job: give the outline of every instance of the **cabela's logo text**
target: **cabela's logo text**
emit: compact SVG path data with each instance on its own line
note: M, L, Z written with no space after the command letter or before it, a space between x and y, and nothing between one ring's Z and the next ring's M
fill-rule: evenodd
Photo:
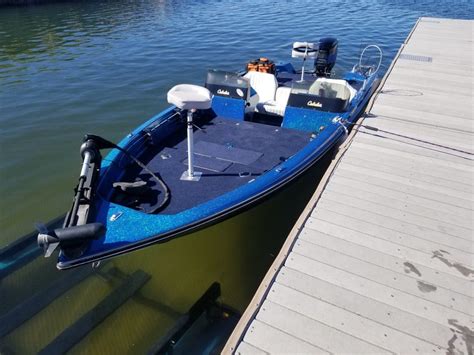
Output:
M229 91L221 89L218 89L217 92L217 94L229 96L230 92L229 94Z
M312 101L311 100L307 102L307 106L316 107L321 108L322 106L322 104L320 102Z

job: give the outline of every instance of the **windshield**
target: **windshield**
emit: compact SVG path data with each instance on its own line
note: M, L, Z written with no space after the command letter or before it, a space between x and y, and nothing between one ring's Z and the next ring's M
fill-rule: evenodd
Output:
M293 83L288 103L289 106L321 111L338 112L342 112L346 110L350 100L350 90L347 88L348 84L341 80L320 78L312 82L308 81L298 82Z
M211 92L212 94L225 97L241 99L246 99L248 94L249 88L249 81L245 78L236 73L216 70L209 70L207 75L206 86Z

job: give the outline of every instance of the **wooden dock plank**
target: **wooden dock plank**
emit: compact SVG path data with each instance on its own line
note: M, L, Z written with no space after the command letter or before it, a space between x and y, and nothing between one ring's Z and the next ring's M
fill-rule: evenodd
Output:
M472 73L472 69L466 61L458 61L458 66L451 65L454 63L447 64L452 60L447 58L445 60L439 59L430 63L422 62L418 62L403 60L398 61L397 65L393 70L393 72L400 73L398 72L412 73L416 72L425 74L428 81L438 76L445 78L449 81L459 80L459 82L463 83L470 79L466 73ZM387 83L391 84L391 76ZM414 55L419 53L410 53ZM405 52L405 54L411 54L406 52Z
M420 44L408 44L405 48L405 53L416 53L423 52L423 55L427 56L438 57L437 63L451 65L453 71L457 69L465 67L469 69L469 60L473 57L467 53L465 56L460 56L456 54L456 43L447 46L445 49L444 46L437 45L432 41L426 41L426 43ZM465 45L470 43L467 41L460 41L459 44L462 43ZM450 53L445 53L450 51L446 48L451 48L454 50ZM472 66L471 69L472 72Z
M261 349L260 349L245 342L241 342L237 349L235 353L238 355L253 354L269 354Z
M420 174L426 181L449 186L455 184L457 188L459 184L463 191L473 192L473 174L465 173L459 173L453 175L450 169L427 164L424 162L416 162L411 160L411 156L407 159L396 154L389 154L385 153L385 158L378 153L366 150L358 149L351 149L346 156L346 160L353 162L358 162L371 168L381 169L388 171L395 170L405 176L411 176L414 174Z
M336 267L316 261L299 254L292 252L286 261L285 266L299 271L306 274L326 281L341 287L346 287L357 293L404 310L438 323L442 325L448 325L447 319L456 319L462 324L467 325L472 324L472 317L466 314L404 292L343 270L337 269Z
M464 106L462 102L467 99L460 97L457 100L453 98L453 103L443 102L442 95L430 95L432 99L424 97L427 95L423 94L422 99L412 100L407 100L406 96L402 97L398 97L394 95L383 95L378 98L380 106L385 106L386 111L387 110L391 109L392 114L387 116L397 115L398 106L402 106L407 109L417 112L421 115L426 112L431 113L439 113L449 107L449 115L457 117L464 118L468 120L471 119L471 112L463 108L459 108ZM443 136L436 136L436 132L430 132L426 130L427 132L432 134L432 138L443 141ZM401 134L405 133L408 131L402 127ZM417 132L408 130L409 133L414 134Z
M431 210L437 211L440 210L445 211L445 216L451 216L453 215L463 219L472 220L474 219L474 211L451 205L443 201L435 201L435 200L406 193L402 191L372 184L366 182L349 178L336 174L327 186L328 189L335 185L341 188L341 192L345 191L347 187L353 189L357 192L362 191L384 196L393 200L407 203L409 205L414 205Z
M284 267L278 275L276 282L322 300L335 306L344 309L362 317L366 318L393 328L419 339L422 339L441 348L447 349L449 340L452 338L453 333L450 328L428 320L365 296L360 295L348 289L340 287L289 268Z
M466 80L466 74L473 70L464 62L458 61L459 66L454 66L450 59L444 60L438 60L434 63L429 64L431 65L426 65L426 63L407 61L399 61L396 67L396 69L402 70L408 72L422 71L427 75L434 76L444 72L445 75L449 75L454 78L459 77L463 77L462 80ZM419 53L410 53L406 52L406 54L412 54L419 55Z
M429 218L438 220L446 223L458 225L467 228L471 228L473 224L474 212L470 213L453 213L441 208L432 208L435 206L426 207L422 205L399 198L394 198L388 197L385 193L375 192L371 189L370 191L360 188L359 184L350 183L346 184L337 183L333 180L327 187L327 191L334 191L343 195L348 195L378 204L386 206L390 206L398 210ZM454 239L454 245L451 237L440 233L440 240L444 240L446 244L464 250L471 250L473 248L471 241L459 238Z
M394 167L402 170L414 172L423 171L424 169L424 173L434 177L440 177L454 183L458 182L472 186L474 179L474 171L468 172L443 165L440 161L428 161L427 157L418 159L411 154L407 154L398 150L386 149L377 150L368 148L366 145L360 144L354 144L351 148L351 150L346 153L346 157L354 156L361 159L375 163L378 163ZM383 152L383 157L380 153Z
M275 283L270 292L268 298L262 306L261 311L256 318L295 336L299 337L313 344L316 342L319 346L331 353L352 353L365 354L368 352L390 354L388 351L337 329L330 325L322 323L320 318L316 321L313 313L326 310L320 309L310 300L303 294L293 290L288 294L289 289L285 286ZM339 320L335 317L332 319L334 324ZM294 295L293 299L289 298Z
M320 202L323 207L333 211L336 207L334 205L341 197L344 201L341 211L347 211L345 215L349 217L353 217L372 224L383 226L386 222L392 229L421 238L430 242L437 242L441 244L451 245L447 240L451 238L456 241L459 239L469 242L473 241L468 228L456 227L451 223L422 216L421 213L415 214L411 214L409 210L405 209L400 210L380 203L371 201L367 198L359 200L359 206L354 197L347 198L347 195L338 192L326 195ZM358 211L349 212L355 207L359 207ZM431 248L432 246L428 244L424 247ZM360 216L370 216L369 218L359 217ZM409 214L410 218L406 218Z
M461 156L455 152L450 152L437 147L427 147L421 144L399 140L386 138L381 140L379 136L372 133L364 131L360 131L356 141L353 142L354 145L364 145L367 149L371 149L375 150L380 149L381 155L388 149L408 159L412 159L415 161L424 161L431 164L442 165L455 169L463 170L471 174L474 174L474 164L472 160Z
M386 116L379 116L375 117L370 117L365 120L365 124L373 126L376 124L377 128L382 131L386 131L387 136L393 133L402 138L408 138L426 141L433 145L440 145L447 146L454 149L459 149L467 151L472 154L473 152L471 132L467 131L440 129L432 125L427 125L420 122L408 122L401 120L387 119ZM419 115L422 116L426 111L420 111ZM398 108L394 108L394 112L398 112ZM388 117L392 117L389 111L388 113Z
M282 304L300 314L326 324L336 330L343 331L354 338L348 340L340 335L332 339L325 336L332 346L332 353L388 353L388 349L398 353L413 353L417 352L426 353L442 353L438 347L427 342L401 332L382 324L363 317L331 304L283 285L276 282L269 294L268 299L278 304ZM281 322L282 326L291 327L288 320L291 316L284 317L283 310L266 312L269 316L282 317ZM303 322L302 316L297 319L299 325L300 333L313 330ZM353 339L359 338L359 348ZM322 341L319 337L315 337L318 341Z
M396 237L395 242L418 250L422 250L430 254L435 250L441 249L445 250L444 246L454 251L461 246L472 241L467 238L450 235L454 242L450 243L443 231L438 231L420 224L416 224L405 221L398 216L391 217L388 213L375 213L371 210L363 209L354 210L354 206L349 204L335 206L334 202L337 197L344 194L338 194L337 196L329 195L321 202L321 209L314 211L312 216L316 218L318 214L323 214L325 210L332 211L341 215L346 220L352 222L349 229L361 231L363 233L373 235L383 239L392 240L392 236ZM469 249L464 249L468 254L460 257L468 258L469 264L471 259ZM349 225L349 223L339 223L339 225ZM394 234L390 231L400 232ZM363 227L357 228L359 224ZM380 230L383 234L377 232Z
M468 297L473 301L473 290L471 285L465 282L464 278L455 277L451 274L444 273L421 264L377 250L340 238L314 230L306 227L301 233L299 239L303 240L353 256L359 259L373 263L385 268L399 273L403 273L417 280L424 281L437 286Z
M320 203L322 208L334 211L340 210L342 215L351 218L357 219L364 223L371 225L377 225L376 230L381 227L382 229L386 228L401 232L406 235L410 235L427 241L427 244L417 243L418 239L404 238L409 243L418 244L422 250L428 250L431 254L431 251L437 249L433 243L438 243L443 245L451 243L444 243L443 240L447 240L447 231L450 231L449 225L441 223L437 223L438 229L429 226L430 219L420 220L419 222L411 220L407 221L403 219L403 211L399 211L395 209L389 209L382 205L372 204L368 201L362 200L359 209L354 212L354 204L349 201L344 201L343 207L342 205L335 206L338 197L345 198L344 194L329 194ZM471 242L470 237L466 231L466 235L457 235L449 234L456 242L458 239ZM378 206L380 209L379 213L375 213ZM387 239L385 235L380 237ZM389 214L393 211L393 216ZM319 213L316 210L314 214ZM443 232L445 236L443 239ZM402 239L399 235L399 239Z
M388 240L353 230L349 228L335 225L320 219L313 220L308 218L307 228L313 230L346 240L346 241L366 247L387 254L426 266L435 270L441 272L469 281L473 278L471 270L465 271L464 267L456 267L452 265L449 265L438 258L436 253L431 254L408 247L397 243L389 239Z
M472 354L474 326L474 122L472 101L474 69L472 63L474 55L472 37L474 21L433 18L421 18L402 46L368 107L369 114L354 125L353 130L331 164L311 200L300 217L223 351L232 353L249 335L263 343L258 348L272 347L272 352L299 351L275 346L288 337L297 344L302 341L332 353L374 352ZM267 326L262 336L252 327L263 324Z
M465 99L461 97L457 98L452 96L453 102L448 101L445 94L433 94L423 93L423 95L411 96L382 95L377 99L379 105L381 105L393 108L393 114L397 114L396 112L398 107L402 105L405 109L409 109L422 113L426 112L431 113L436 113L444 111L448 106L450 115L457 117L468 119L472 119L472 112L464 105Z
M357 172L342 168L335 173L334 177L344 177L353 180L355 183L364 182L376 187L380 187L392 190L398 192L415 196L431 200L455 207L458 207L470 212L474 211L474 202L460 200L455 197L422 188L416 186L412 186L400 183L396 181L375 177L368 175L363 172Z
M472 131L472 120L464 115L460 116L452 112L444 114L443 111L424 111L420 112L420 109L405 107L403 111L407 112L406 118L414 117L409 123L412 125L417 125L428 133L430 127L439 127L439 133L445 133L470 134ZM411 95L439 95L443 94L442 89L433 84L431 92L421 91L423 83L420 80L416 85L404 86L396 83L403 81L400 77L385 88L385 96L401 97ZM399 121L404 122L398 119L406 115L394 114L396 110L398 114L398 108L389 100L383 105L378 106L377 111L372 112L377 121L388 120L389 117L395 122ZM471 97L471 90L452 84L453 95L460 101L467 100ZM446 114L450 120L431 120L440 116L446 117ZM444 85L443 89L448 89L450 85ZM464 129L459 129L456 125L462 125ZM431 118L429 121L422 118ZM461 137L465 140L468 137ZM437 132L429 132L433 134ZM446 139L450 139L449 135ZM464 85L469 85L469 82ZM424 85L429 84L425 82Z
M445 45L449 45L454 44L460 46L465 46L471 39L473 35L468 32L459 32L455 33L452 31L435 31L434 28L431 28L429 33L425 33L422 31L413 34L412 39L416 41L417 40L429 42L433 45L439 45L437 44ZM421 26L422 29L425 26Z
M380 266L376 263L371 263L303 240L298 240L293 249L294 252L316 261L331 265L334 267L368 279L395 289L464 313L465 311L469 315L473 315L474 310L470 309L473 299L442 288L438 288L436 285L423 281L417 280L402 273L395 272Z
M447 89L453 95L468 98L472 95L472 85L469 81L469 78L464 75L455 76L441 72L439 76L435 77L426 76L426 71L422 70L412 70L396 69L391 72L390 80L384 87L384 92L403 95L416 94L421 90L424 92L445 93ZM443 123L448 127L452 124L451 120Z
M468 149L460 149L457 147L452 147L449 143L443 144L436 143L429 139L425 140L408 136L404 134L393 134L394 131L389 131L379 130L373 127L374 125L372 124L360 127L358 132L361 136L374 138L380 141L382 147L386 145L385 143L394 143L399 145L395 147L403 151L412 149L415 156L421 153L420 149L423 149L427 152L437 153L440 160L452 161L456 161L463 164L467 171L472 170L473 161L472 160L472 152ZM403 149L400 145L404 145Z
M430 191L440 194L449 196L459 200L461 204L472 203L474 201L474 197L472 194L468 194L453 187L449 187L431 183L422 180L422 177L416 178L411 178L385 172L369 169L371 168L360 167L345 161L340 164L339 169L342 171L346 170L351 172L359 173L370 176L377 179L385 179L395 183ZM444 199L444 196L440 197Z
M286 333L256 319L251 325L244 338L244 342L270 353L300 353L323 354L328 354L330 353Z
M437 171L428 171L416 168L409 170L404 166L399 167L394 164L385 164L367 159L363 159L352 155L345 158L345 163L379 172L387 173L395 176L413 179L435 186L441 186L449 188L459 192L471 194L473 191L473 185L470 183L455 181L446 177L437 176ZM417 170L422 170L419 172L415 171Z

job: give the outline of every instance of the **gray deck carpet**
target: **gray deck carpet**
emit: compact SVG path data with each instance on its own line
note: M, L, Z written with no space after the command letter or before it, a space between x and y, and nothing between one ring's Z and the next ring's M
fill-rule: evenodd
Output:
M194 139L196 150L195 161L195 170L203 172L200 181L194 182L180 180L181 175L187 168L187 152L186 129L171 137L164 143L164 147L147 159L147 167L156 174L160 175L171 191L171 198L169 204L160 213L173 214L210 200L234 189L263 174L294 154L308 143L310 138L310 133L256 123L215 118L202 126L202 130L195 130ZM154 191L145 198L141 198L138 207L145 211L149 211L158 204L162 197L157 185L147 172L136 170L125 175L125 181L134 181L137 177L148 182Z

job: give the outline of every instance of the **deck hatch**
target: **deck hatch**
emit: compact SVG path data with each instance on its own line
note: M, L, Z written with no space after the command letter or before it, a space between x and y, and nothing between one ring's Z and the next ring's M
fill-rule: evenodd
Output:
M195 144L195 154L209 157L213 157L222 160L234 163L245 165L249 165L253 163L261 157L263 153L251 150L244 149L235 147L229 144L227 145L218 144L210 142L200 141Z
M428 62L432 62L433 58L429 56L425 56L408 54L401 54L398 59L413 60L411 61Z
M207 170L214 172L222 172L226 170L232 163L232 162L210 157L203 155L195 154L194 161L194 167ZM188 164L188 159L186 158L183 162L184 166Z

